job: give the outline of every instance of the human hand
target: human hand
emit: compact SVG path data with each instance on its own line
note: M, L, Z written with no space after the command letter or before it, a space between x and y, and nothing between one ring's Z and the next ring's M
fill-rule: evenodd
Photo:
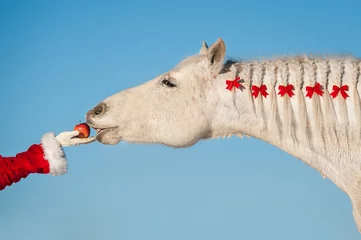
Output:
M58 143L62 146L74 146L82 144L87 144L95 141L95 137L81 138L75 137L79 135L79 131L66 131L59 134L55 137Z

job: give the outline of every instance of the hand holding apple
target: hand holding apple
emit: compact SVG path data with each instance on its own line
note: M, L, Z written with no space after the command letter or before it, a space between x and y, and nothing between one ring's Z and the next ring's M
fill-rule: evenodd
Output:
M56 141L63 147L68 146L75 146L83 144L87 144L95 141L95 137L94 136L90 137L90 128L86 123L84 124L79 123L81 124L79 124L75 126L73 131L65 131L60 133L56 136L55 137Z

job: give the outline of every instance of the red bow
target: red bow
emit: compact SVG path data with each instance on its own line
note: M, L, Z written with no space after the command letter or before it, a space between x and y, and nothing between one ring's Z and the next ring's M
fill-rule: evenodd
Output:
M307 92L306 97L312 98L313 94L315 93L321 96L322 96L323 92L321 89L321 87L320 83L317 83L314 87L308 86L307 85L306 90Z
M292 97L294 94L292 90L294 89L293 85L291 84L290 84L286 86L279 86L279 90L280 90L278 94L282 96L283 96L287 93L289 97Z
M348 85L346 85L339 87L335 85L333 85L333 92L330 94L334 99L338 94L340 91L342 96L345 100L348 97L350 96L345 92L349 90L349 89Z
M238 87L243 86L238 82L240 79L240 77L235 78L237 79L231 80L226 80L227 87L225 88L230 91L234 88L240 88Z
M267 90L266 84L265 86L264 84L260 86L261 87L255 86L253 84L252 89L253 93L252 94L256 99L259 94L260 93L266 98L268 94L266 90Z

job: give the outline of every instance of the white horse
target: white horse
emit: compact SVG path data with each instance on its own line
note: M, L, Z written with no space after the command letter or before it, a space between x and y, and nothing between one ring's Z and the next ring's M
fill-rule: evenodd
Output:
M226 46L222 39L218 39L210 48L204 41L199 54L186 58L173 69L139 86L125 90L108 97L87 113L87 121L97 132L96 140L104 144L116 144L122 141L137 143L156 143L178 148L191 146L201 139L217 138L234 135L242 136L246 135L260 139L273 145L298 158L318 171L333 182L350 197L353 208L353 215L359 231L361 232L361 111L360 99L361 60L351 57L329 57L325 58L302 56L259 61L245 62L225 61Z

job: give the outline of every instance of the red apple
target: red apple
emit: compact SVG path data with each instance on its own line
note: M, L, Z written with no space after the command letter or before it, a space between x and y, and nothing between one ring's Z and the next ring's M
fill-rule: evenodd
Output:
M81 138L85 138L89 137L90 133L90 128L88 124L86 123L81 123L77 124L74 128L74 130L79 131L79 135L77 137Z

